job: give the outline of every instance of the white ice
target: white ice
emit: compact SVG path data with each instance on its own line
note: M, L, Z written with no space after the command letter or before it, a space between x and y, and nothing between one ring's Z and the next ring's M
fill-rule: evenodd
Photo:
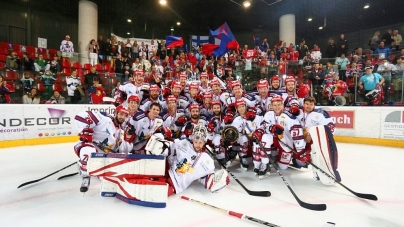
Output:
M93 178L89 190L84 196L78 191L82 180L77 176L57 181L58 176L78 171L75 165L40 182L17 189L17 186L25 182L41 178L62 168L78 159L73 152L73 143L55 145L31 146L1 149L0 168L0 226L59 226L73 226L77 227L86 226L115 226L124 227L129 226L144 227L197 227L201 226L218 227L236 227L261 226L253 222L238 219L213 209L180 199L179 196L184 195L218 207L234 211L281 226L290 227L322 227L327 222L335 222L337 227L393 227L404 226L404 176L403 171L404 149L338 143L339 157L339 171L344 185L357 192L375 194L379 201L371 201L358 198L339 185L327 186L313 180L311 171L305 172L289 169L281 172L300 199L305 202L319 204L324 203L328 206L326 211L312 211L300 207L277 173L273 169L269 178L260 181L251 171L243 172L236 165L229 168L249 190L268 190L272 193L271 197L256 197L248 195L233 179L228 187L218 193L211 193L202 187L201 183L195 182L181 194L170 197L165 209L149 208L127 204L115 198L104 198L99 195L99 180Z

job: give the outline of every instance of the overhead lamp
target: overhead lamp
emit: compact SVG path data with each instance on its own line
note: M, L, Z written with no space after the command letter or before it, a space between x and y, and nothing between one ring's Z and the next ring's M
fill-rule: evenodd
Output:
M182 24L179 22L175 23L179 26Z
M243 6L247 8L247 7L251 6L251 1L249 0L247 0L243 2Z
M364 6L364 9L368 9L370 6L371 5L367 4Z
M321 26L320 25L319 30L322 30L324 28Z
M174 28L172 26L170 30L173 31L174 31Z
M130 32L127 32L128 35L130 35Z
M312 22L312 18L308 18L309 23L311 20Z
M128 21L130 24L131 20L132 19L127 19L127 23Z
M167 1L165 0L159 0L159 4L164 5L168 4L167 3Z

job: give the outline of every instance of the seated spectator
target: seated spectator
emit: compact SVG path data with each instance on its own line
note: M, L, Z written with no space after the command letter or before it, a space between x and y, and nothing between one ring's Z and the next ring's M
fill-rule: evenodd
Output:
M81 99L82 94L83 96L85 95L82 87L80 79L77 76L77 71L73 71L71 76L67 77L66 82L68 89L68 95L70 98L71 104L77 104Z
M50 69L50 65L48 61L44 59L42 54L40 54L39 53L38 58L34 64L35 70L37 72L44 72Z
M53 60L49 62L50 66L50 71L54 74L59 74L61 71L61 64L60 64L58 55L54 55L53 58Z
M47 70L44 75L39 76L40 79L45 86L45 96L49 97L50 93L51 95L53 90L53 85L56 79L53 74L52 74L50 70Z
M93 66L92 66L89 73L84 76L84 84L85 88L89 89L92 85L93 87L93 82L95 78L97 78L99 82L100 80L98 73L96 72L96 68Z
M40 104L40 97L39 93L38 93L36 88L32 88L30 92L29 93L24 95L22 98L23 105L24 104Z
M11 54L12 55L8 55L6 61L6 67L9 69L14 70L18 70L19 68L20 60L18 58L17 53L13 51Z
M51 97L46 103L49 104L65 104L65 99L64 97L60 95L59 91L54 91L52 96Z
M377 54L379 59L385 59L383 58L390 59L390 57L391 49L387 46L384 45L386 44L382 41L383 42L380 42L379 46L374 52L374 54Z
M4 82L4 79L2 75L0 75L0 104L4 104L11 103L11 99L9 95L11 93L12 93L10 89L9 84L8 86L5 80Z
M30 58L28 54L24 52L23 56L21 60L21 69L24 71L31 71L33 72L35 68L34 67L34 59Z
M21 78L21 82L23 89L24 93L26 93L30 92L32 88L34 83L34 78L33 80L30 76L30 73L28 72L24 72L23 74L23 78Z

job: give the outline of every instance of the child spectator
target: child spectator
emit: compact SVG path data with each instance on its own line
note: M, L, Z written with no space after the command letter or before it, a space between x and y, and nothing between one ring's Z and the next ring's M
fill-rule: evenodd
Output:
M50 69L50 64L44 59L42 54L40 54L39 53L38 58L34 64L35 70L37 72L42 72L46 71Z
M49 97L48 95L52 94L54 81L56 80L54 76L51 72L52 71L47 70L44 75L40 76L39 77L44 85L45 85L45 94L48 98Z
M23 89L24 93L26 93L30 92L32 88L34 83L34 78L33 80L30 76L30 73L28 72L24 72L23 74L23 78L21 78L21 82Z
M89 86L88 92L90 100L90 103L95 104L102 104L103 102L103 97L107 96L102 86L99 82L99 79L96 77L95 76L93 80L93 84L90 88Z

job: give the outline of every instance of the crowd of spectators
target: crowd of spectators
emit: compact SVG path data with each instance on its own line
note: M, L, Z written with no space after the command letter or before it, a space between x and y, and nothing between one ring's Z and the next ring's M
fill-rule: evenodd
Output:
M69 97L70 103L102 103L99 98L108 95L113 97L114 91L121 84L133 81L133 72L142 69L145 73L145 82L154 83L167 82L176 78L181 71L186 71L189 80L198 80L201 72L208 72L211 80L215 76L225 80L241 80L247 90L254 90L254 84L260 79L266 79L270 81L272 76L279 75L284 77L292 75L296 78L299 84L309 84L312 89L312 93L320 101L323 97L323 83L325 78L337 74L349 87L345 95L348 99L347 105L365 101L363 95L368 89L363 89L363 84L360 83L362 75L366 74L365 67L372 67L372 74L379 74L384 79L382 84L385 95L382 103L402 102L402 87L404 50L399 48L402 40L398 31L389 29L386 33L381 36L378 30L369 41L369 50L365 50L361 47L351 48L345 34L341 34L338 40L330 39L329 44L323 53L319 46L315 44L310 49L303 38L298 44L279 42L271 46L266 39L250 47L246 44L241 50L231 50L223 56L218 58L205 55L200 47L194 47L187 53L183 47L167 49L164 40L151 40L150 45L131 41L121 42L114 37L103 40L102 36L89 42L88 55L92 67L82 73L82 68L76 68L72 67L70 60L74 51L73 45L68 34L62 42L60 48L61 53L53 55L46 59L40 52L34 60L28 53L24 53L19 58L14 50L7 56L4 74L7 70L18 71L21 75L18 82L22 91L22 103L65 103L63 96ZM4 78L0 76L0 103L12 103L10 98L5 98L14 92L12 88L7 88L7 84ZM58 76L62 74L65 88L61 91L53 88ZM44 88L40 97L36 84L41 83ZM69 62L68 68L73 69L64 71L63 62Z

